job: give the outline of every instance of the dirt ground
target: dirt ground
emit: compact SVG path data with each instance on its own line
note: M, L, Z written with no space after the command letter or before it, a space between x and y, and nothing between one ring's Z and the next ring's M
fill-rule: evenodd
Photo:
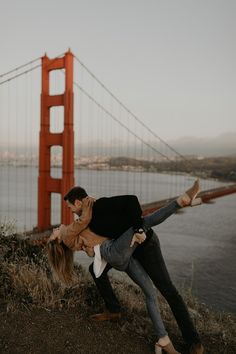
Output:
M127 331L126 324L125 315L118 321L96 323L90 320L87 315L81 315L75 310L61 310L35 309L32 311L27 310L23 311L9 312L4 311L0 312L0 353L9 354L96 354L154 354L154 341L150 344L150 339L137 335L137 333L131 331ZM206 349L205 354L236 354L235 342L229 343L221 347L217 337L207 335L202 337L203 343ZM177 348L183 354L189 353L183 343L178 343L178 339L172 336Z
M112 354L149 354L154 353L153 347L142 338L130 333L126 333L122 328L124 324L122 319L116 322L112 322L96 323L80 315L74 311L55 311L51 312L42 309L31 312L26 311L13 313L1 312L0 317L0 353L9 354L27 353L28 354L52 354L56 353L65 354L70 353L97 354L101 353Z

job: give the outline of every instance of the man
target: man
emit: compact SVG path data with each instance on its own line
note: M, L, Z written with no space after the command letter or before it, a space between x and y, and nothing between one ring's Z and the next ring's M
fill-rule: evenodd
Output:
M187 308L181 296L173 284L168 273L162 254L159 241L157 236L153 230L149 230L145 241L138 247L134 253L134 257L139 261L155 285L167 301L175 317L184 339L190 349L190 354L202 354L204 350L197 332L191 319ZM119 196L108 198L100 198L93 204L92 218L88 225L90 229L99 235L105 236L111 238L116 238L129 228L133 227L135 232L142 232L142 221L141 217L142 211L136 196ZM89 270L104 301L108 311L103 313L94 315L92 319L98 321L103 321L121 317L121 308L118 300L113 291L107 274L111 267L107 265L100 277L96 279L93 269L93 263L89 266ZM83 199L87 197L86 191L80 187L74 187L65 195L64 199L73 213L81 214ZM195 185L187 191L192 197L199 191L199 185ZM74 229L67 228L68 234Z

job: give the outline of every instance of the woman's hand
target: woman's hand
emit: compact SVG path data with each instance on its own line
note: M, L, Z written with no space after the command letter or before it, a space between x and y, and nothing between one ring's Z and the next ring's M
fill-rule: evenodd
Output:
M82 210L90 210L93 206L94 202L96 201L93 197L87 196L87 197L83 199L82 204Z
M53 231L48 240L48 242L57 240L60 244L61 240L61 234L59 226L58 228L53 229Z

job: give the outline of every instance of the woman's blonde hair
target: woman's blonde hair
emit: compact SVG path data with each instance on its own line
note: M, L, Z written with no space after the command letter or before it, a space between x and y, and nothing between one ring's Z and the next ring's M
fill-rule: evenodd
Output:
M56 240L52 240L47 243L47 251L49 263L52 269L54 275L56 279L62 281L64 284L69 285L72 283L74 275L73 268L74 268L73 255L73 251L66 246L63 242L59 243L57 239Z

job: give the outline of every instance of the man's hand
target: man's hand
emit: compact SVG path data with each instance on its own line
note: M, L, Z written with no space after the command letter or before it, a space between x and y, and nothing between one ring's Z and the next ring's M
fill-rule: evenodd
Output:
M132 246L136 243L135 242L139 244L143 243L146 239L146 235L144 231L143 233L134 233L133 237L131 241L130 247L134 247Z

